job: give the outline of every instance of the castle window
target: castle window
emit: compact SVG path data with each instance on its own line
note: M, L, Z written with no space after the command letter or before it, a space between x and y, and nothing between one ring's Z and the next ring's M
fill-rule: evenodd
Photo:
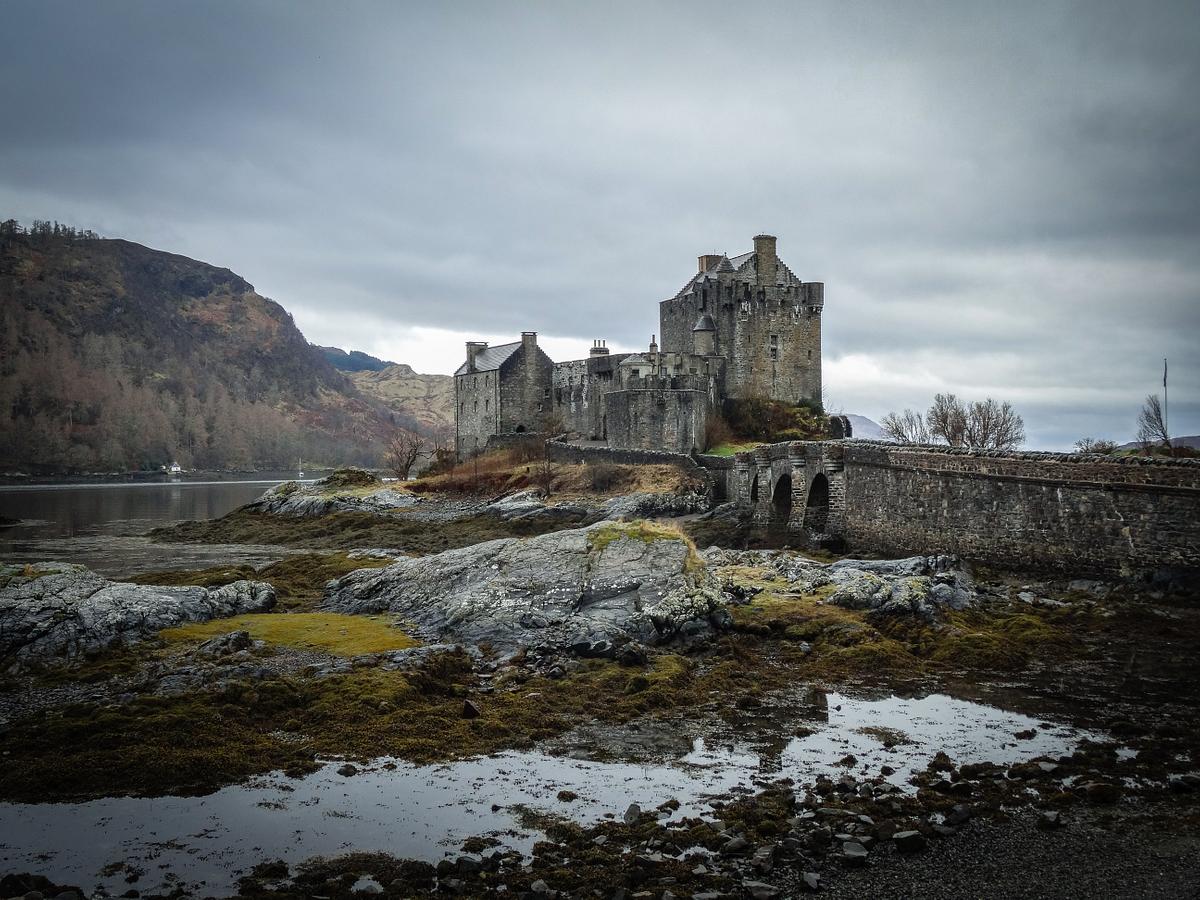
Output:
M490 401L489 399L485 399L485 413L490 411Z
M465 401L460 402L460 411L461 413L465 413Z
M551 389L548 388L544 389L544 400L548 401L550 398L550 390Z
M473 380L473 387L477 389L478 387L478 378L476 375Z
M807 351L808 360L809 358L811 361L812 355L812 351L811 349Z
M477 412L478 410L478 400L475 400L473 406L473 411Z
M776 361L779 357L779 339L777 334L772 334L770 337L770 358Z

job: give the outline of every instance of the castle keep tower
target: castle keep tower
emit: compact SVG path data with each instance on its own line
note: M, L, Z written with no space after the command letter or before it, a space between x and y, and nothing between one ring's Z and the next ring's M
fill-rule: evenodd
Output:
M775 236L761 234L753 237L754 250L734 257L706 253L698 258L699 270L673 298L660 302L660 328L663 350L699 356L718 355L726 359L725 387L728 397L763 397L787 403L821 402L821 315L823 304L823 283L802 281L777 257Z
M536 332L523 332L520 341L493 347L481 342L467 342L466 359L455 374L456 406L456 447L460 458L485 450L493 438L517 435L552 426L567 438L606 441L611 447L693 452L705 449L708 418L730 398L764 398L790 404L821 402L821 322L823 283L802 283L777 256L775 236L761 234L753 237L754 250L731 258L723 253L698 256L697 271L673 298L660 302L661 348L653 335L645 353L610 353L604 340L594 340L586 358L554 363L537 345Z

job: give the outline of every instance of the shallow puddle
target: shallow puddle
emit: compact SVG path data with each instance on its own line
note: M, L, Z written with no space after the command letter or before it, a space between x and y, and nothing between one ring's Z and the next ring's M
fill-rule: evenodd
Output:
M31 871L86 888L103 885L115 896L128 889L124 871L102 878L104 866L123 863L143 873L135 886L144 892L180 883L217 897L231 892L238 876L260 861L280 858L292 863L317 855L375 851L436 861L473 835L494 834L507 846L527 852L539 836L519 825L521 806L589 823L607 815L621 815L632 801L648 809L674 798L682 805L673 817L706 815L710 798L762 778L790 777L803 784L822 774L877 774L884 764L895 770L888 780L908 790L907 779L942 750L958 763L989 761L1006 764L1036 756L1068 754L1082 739L1099 735L943 695L909 698L862 699L828 693L822 707L767 747L696 738L691 747L650 764L573 759L539 752L514 752L431 767L378 760L353 777L339 775L336 761L300 780L271 775L200 798L112 798L76 804L0 804L0 871ZM560 790L579 795L574 801L558 800ZM851 766L839 764L848 754L856 758Z

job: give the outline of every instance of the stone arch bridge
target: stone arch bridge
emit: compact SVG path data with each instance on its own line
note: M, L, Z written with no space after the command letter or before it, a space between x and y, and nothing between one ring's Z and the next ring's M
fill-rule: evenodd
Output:
M1184 572L1200 577L1200 460L1104 456L1031 451L1005 452L847 440L779 443L740 453L733 459L701 458L714 480L714 494L752 512L755 523L788 529L810 546L849 547L892 554L953 553L992 564L1057 571L1113 573L1161 578Z
M844 445L839 442L794 442L763 446L735 456L729 484L731 500L753 510L754 521L760 525L784 527L801 532L814 544L839 543L843 538L846 508Z

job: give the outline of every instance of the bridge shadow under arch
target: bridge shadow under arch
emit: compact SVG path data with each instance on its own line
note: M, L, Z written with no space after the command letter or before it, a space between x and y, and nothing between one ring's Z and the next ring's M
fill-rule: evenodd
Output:
M803 523L804 528L814 534L821 535L825 534L827 530L829 514L829 484L828 479L824 473L819 473L814 476L810 485L805 507Z
M790 518L793 504L792 493L792 477L786 473L778 479L772 492L771 505L771 516L773 524L786 524Z

